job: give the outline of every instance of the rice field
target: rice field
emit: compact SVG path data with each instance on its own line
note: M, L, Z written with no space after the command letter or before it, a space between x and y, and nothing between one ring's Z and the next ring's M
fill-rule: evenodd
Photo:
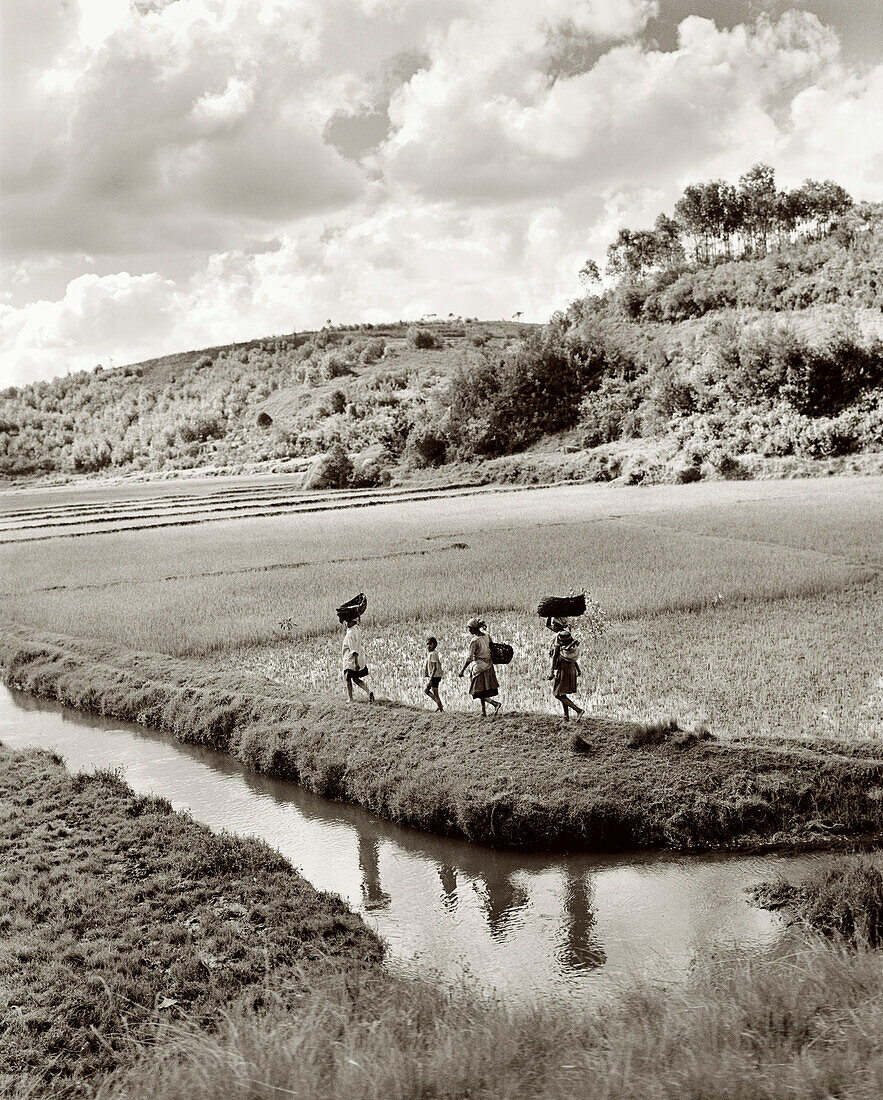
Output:
M865 737L883 734L883 670L879 625L883 618L883 479L835 478L813 481L731 483L625 488L593 485L446 494L373 494L357 499L301 500L293 515L249 515L247 487L240 487L241 518L220 517L195 524L110 532L90 509L113 507L113 491L85 502L80 536L0 545L0 588L7 617L24 624L141 649L199 658L213 668L233 667L261 673L296 691L340 692L335 606L361 589L370 596L364 623L374 690L389 698L422 705L419 671L427 633L438 637L447 670L442 693L451 709L469 709L470 702L452 672L464 649L463 623L473 613L487 617L494 638L514 645L517 657L500 673L506 707L551 712L546 653L550 637L535 614L536 602L549 592L586 588L605 608L610 626L601 644L584 637L582 696L594 714L643 719L672 715L685 723L706 723L715 733L824 734ZM5 494L7 525L38 506L20 494ZM58 490L50 503L74 520L78 499ZM148 503L160 511L181 505L153 491ZM213 498L191 491L200 507ZM254 494L264 496L268 485L255 483ZM177 483L166 495L182 495Z

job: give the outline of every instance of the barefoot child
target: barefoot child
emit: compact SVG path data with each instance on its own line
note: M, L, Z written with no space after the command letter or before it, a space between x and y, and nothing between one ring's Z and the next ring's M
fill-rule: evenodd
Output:
M424 672L427 677L427 682L424 689L424 694L434 701L439 712L444 711L438 689L443 673L443 669L437 649L438 644L435 637L430 636L427 640L427 657L425 663Z

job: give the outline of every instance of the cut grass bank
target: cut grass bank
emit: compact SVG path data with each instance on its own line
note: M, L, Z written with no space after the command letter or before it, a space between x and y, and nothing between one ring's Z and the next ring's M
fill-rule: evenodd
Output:
M353 705L317 696L292 697L277 685L233 672L211 675L197 663L9 626L0 633L0 667L8 685L83 709L165 730L183 741L205 744L228 753L253 770L289 779L320 795L350 801L397 823L498 846L541 849L606 850L640 847L716 848L829 843L831 836L874 843L883 839L883 761L871 746L792 745L743 740L737 743L695 740L675 733L638 746L635 725L611 720L587 720L580 725L581 752L575 754L563 723L544 715L513 713L495 720L454 714L434 715L395 705Z
M235 1004L252 1012L270 996L289 998L315 984L365 968L378 969L383 950L377 937L337 898L319 893L263 842L216 834L173 810L166 800L137 796L114 772L70 776L57 756L35 751L18 754L0 745L0 929L4 940L0 959L0 1094L7 1096L76 1096L89 1091L92 1080L134 1059L145 1047L170 1036L182 1016L205 1025Z

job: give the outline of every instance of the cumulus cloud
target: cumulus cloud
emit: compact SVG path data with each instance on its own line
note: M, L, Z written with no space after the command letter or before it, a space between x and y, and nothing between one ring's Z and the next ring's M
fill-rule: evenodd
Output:
M36 301L22 308L0 306L0 329L3 351L0 355L0 370L7 385L53 375L62 370L88 369L99 363L122 362L148 355L157 344L161 347L171 338L180 319L181 300L173 282L154 273L135 276L123 272L108 276L84 275L70 282L63 298L57 301Z
M669 49L657 48L643 32L661 9L656 0L427 0L117 0L31 0L4 8L4 206L9 277L3 316L4 366L19 378L113 359L118 363L153 354L336 321L374 320L432 312L544 318L578 292L577 273L585 256L599 256L618 226L651 223L690 180L737 175L758 159L773 163L783 184L832 175L859 197L873 197L883 175L883 68L845 59L837 29L804 10L755 19L746 0L744 20L726 28L694 15L683 20Z

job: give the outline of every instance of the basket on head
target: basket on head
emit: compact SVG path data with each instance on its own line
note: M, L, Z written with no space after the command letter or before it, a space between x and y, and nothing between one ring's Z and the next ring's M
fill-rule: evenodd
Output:
M565 597L546 596L539 603L537 613L540 617L547 618L553 617L562 618L570 618L582 616L586 611L586 598L584 593Z
M341 623L347 622L360 616L364 613L367 608L367 598L364 593L360 593L336 609L338 618Z
M496 665L510 663L514 655L514 651L512 647L505 643L491 642L490 646L492 663Z

